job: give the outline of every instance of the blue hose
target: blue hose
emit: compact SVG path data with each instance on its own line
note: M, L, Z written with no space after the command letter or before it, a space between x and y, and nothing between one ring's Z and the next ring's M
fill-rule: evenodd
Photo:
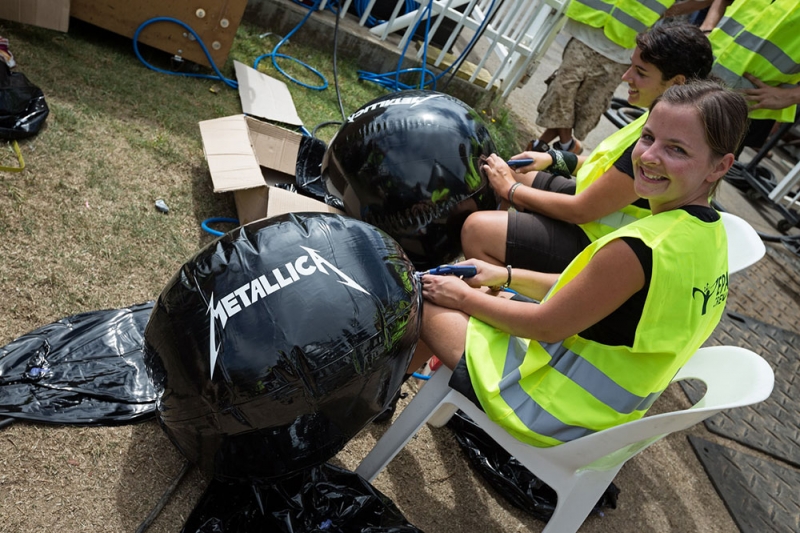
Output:
M239 226L239 220L235 218L223 217L213 217L206 219L201 222L201 228L208 233L215 236L221 236L225 233L213 229L209 227L209 224L220 223L230 223Z
M133 46L135 54L140 61L148 68L157 72L173 75L202 78L207 79L219 79L232 88L237 89L239 85L237 81L226 78L221 72L214 62L207 48L196 32L189 26L185 23L177 19L169 17L156 17L146 21L139 26L135 32L133 38ZM158 68L150 64L144 59L139 51L138 44L139 35L144 28L155 22L171 22L181 26L192 34L203 51L216 75L212 75L193 73L180 73Z
M402 51L398 65L398 69L394 72L379 74L362 71L358 71L359 79L372 82L394 91L413 89L413 86L399 83L399 75L411 72L421 72L423 75L418 88L423 89L430 84L432 90L436 90L438 80L445 76L454 66L459 64L466 54L472 49L473 45L489 21L497 0L493 0L482 23L464 50L455 61L438 75L434 75L432 71L424 67L399 70L411 40L410 38ZM423 65L427 64L427 42L432 10L432 0L430 0L428 6L426 6L427 16L424 48ZM418 26L421 21L422 16L416 23L411 34L415 33ZM432 80L427 81L428 74Z
M298 25L282 38L271 52L259 56L254 60L253 68L257 70L259 62L263 59L268 57L271 58L273 66L282 74L291 81L301 86L311 90L325 90L328 86L328 82L324 75L317 70L293 57L283 54L279 54L278 50L307 20L319 5L321 0L316 0L313 6L309 7L308 12ZM307 69L317 76L322 80L322 84L318 86L313 86L303 83L286 73L278 64L276 59L277 57L288 59Z

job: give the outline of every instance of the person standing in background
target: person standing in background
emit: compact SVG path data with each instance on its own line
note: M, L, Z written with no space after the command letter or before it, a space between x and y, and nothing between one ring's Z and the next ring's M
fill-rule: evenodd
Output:
M581 142L598 123L602 114L607 108L622 76L629 67L631 55L636 45L636 36L654 25L676 1L672 0L572 0L566 11L567 21L564 29L572 36L565 46L561 66L546 80L547 90L537 106L537 124L545 129L541 136L528 144L527 150L545 152L550 149L549 143L554 142L552 148L579 154L583 151Z
M742 146L760 147L768 137L776 121L794 123L796 115L796 107L800 100L800 38L797 33L800 26L800 7L796 0L714 0L700 29L709 34L709 38L715 58L712 73L730 87L741 90L750 105L750 126Z

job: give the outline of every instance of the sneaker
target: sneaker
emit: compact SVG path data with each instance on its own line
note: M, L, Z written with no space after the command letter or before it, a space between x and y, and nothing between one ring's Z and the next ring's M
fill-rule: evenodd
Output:
M573 137L570 142L565 145L559 142L555 145L558 150L571 152L577 155L581 154L583 150L582 143L577 139Z
M550 146L547 143L540 140L535 139L530 141L526 147L526 151L533 151L540 152L544 153L550 150Z

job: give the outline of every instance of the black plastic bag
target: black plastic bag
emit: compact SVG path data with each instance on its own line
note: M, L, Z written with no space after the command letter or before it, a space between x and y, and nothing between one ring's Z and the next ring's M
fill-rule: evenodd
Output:
M153 416L155 412L155 391L147 374L142 353L144 330L154 302L148 302L126 308L89 312L67 317L23 335L0 349L0 415L54 424L109 425L138 421Z
M212 481L184 525L181 533L245 533L249 532L296 533L409 533L422 531L408 523L392 501L355 473L325 463L310 468L275 484L261 486L248 483L230 484L218 481Z
M557 500L556 492L521 464L461 411L457 411L448 424L455 434L457 441L468 456L472 464L485 479L514 506L544 521L548 521L554 512ZM603 508L616 509L617 498L620 491L612 482L592 511L601 514Z
M316 199L344 212L345 208L342 200L328 192L322 176L322 163L327 147L325 142L315 137L303 136L300 141L295 171L297 190L300 194Z
M49 109L41 89L30 82L25 75L19 72L12 72L6 64L0 61L0 138L10 140L26 138L37 134L43 126L49 113Z

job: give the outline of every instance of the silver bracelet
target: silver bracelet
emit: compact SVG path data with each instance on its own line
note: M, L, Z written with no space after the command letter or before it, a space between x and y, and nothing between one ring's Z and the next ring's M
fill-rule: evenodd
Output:
M508 277L505 283L501 285L490 286L491 291L497 292L510 287L512 275L512 265L505 265L508 272Z
M515 191L517 187L518 187L523 184L519 182L517 182L513 184L509 190L508 195L508 200L512 207L517 208L513 201L513 196Z
M510 265L506 265L507 270L508 272L508 276L507 280L502 286L504 289L509 287L511 283L512 275L512 266Z

